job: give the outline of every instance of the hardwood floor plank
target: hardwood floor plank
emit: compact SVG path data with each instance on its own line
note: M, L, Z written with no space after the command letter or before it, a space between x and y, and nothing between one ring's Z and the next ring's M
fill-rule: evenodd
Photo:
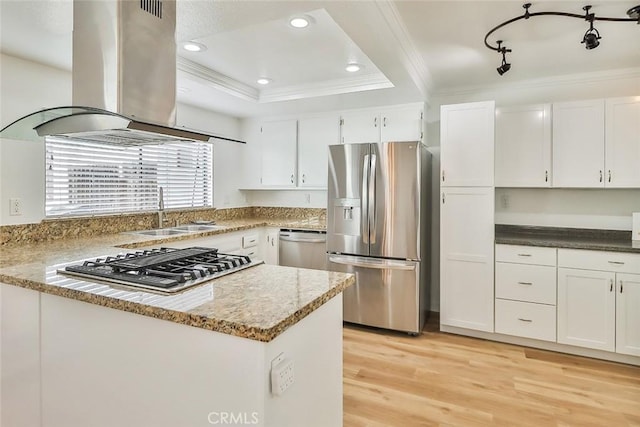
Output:
M437 332L438 328L429 323L420 337L413 337L393 332L350 326L344 328L344 427L382 426L395 427L432 426L494 426L640 426L640 367L625 365Z

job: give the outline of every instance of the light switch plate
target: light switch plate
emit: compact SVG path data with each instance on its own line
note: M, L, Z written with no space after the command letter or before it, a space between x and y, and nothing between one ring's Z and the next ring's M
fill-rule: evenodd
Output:
M640 241L640 212L638 212L632 214L632 240L635 240Z

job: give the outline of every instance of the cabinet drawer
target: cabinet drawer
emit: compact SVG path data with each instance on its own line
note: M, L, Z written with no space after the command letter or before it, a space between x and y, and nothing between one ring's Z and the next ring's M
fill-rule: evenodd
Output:
M502 263L498 262L496 265L496 298L555 305L556 301L556 268L551 266L528 265L509 263Z
M248 248L257 246L258 242L258 234L249 234L242 237L242 247L244 248Z
M495 304L495 332L509 335L556 342L556 306L496 299Z
M249 248L245 248L238 251L239 254L248 256L252 259L253 259L258 257L257 248L258 247L253 247Z
M556 249L554 248L527 246L514 245L496 244L496 261L514 263L530 264L556 266Z
M640 274L640 255L628 253L599 251L564 249L558 249L558 266L563 267L592 270L631 273Z

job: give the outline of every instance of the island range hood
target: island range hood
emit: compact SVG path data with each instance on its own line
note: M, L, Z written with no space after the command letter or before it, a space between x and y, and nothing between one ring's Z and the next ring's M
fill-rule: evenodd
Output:
M175 127L176 115L176 0L103 0L97 1L73 0L73 23L72 106L52 108L36 112L19 119L0 131L2 137L39 140L43 135L116 145L136 145L202 141L219 139L236 142L240 141Z

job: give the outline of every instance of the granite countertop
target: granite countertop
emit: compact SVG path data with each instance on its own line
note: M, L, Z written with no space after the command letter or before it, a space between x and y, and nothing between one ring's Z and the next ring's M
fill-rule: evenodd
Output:
M185 240L185 236L159 238L128 233L119 233L97 237L28 244L3 248L0 252L0 282L156 318L264 342L270 341L355 282L355 277L351 274L266 265L260 265L215 279L175 295L163 295L111 285L92 283L58 274L56 270L69 263L122 252L122 247L146 246L178 240ZM262 219L223 221L219 222L225 229L189 234L189 239L264 226L292 227L292 220ZM308 228L321 229L322 225L309 223Z
M593 250L619 252L640 253L640 242L632 242L630 231L608 230L582 229L551 227L529 226L495 225L495 244L505 244L562 248Z

